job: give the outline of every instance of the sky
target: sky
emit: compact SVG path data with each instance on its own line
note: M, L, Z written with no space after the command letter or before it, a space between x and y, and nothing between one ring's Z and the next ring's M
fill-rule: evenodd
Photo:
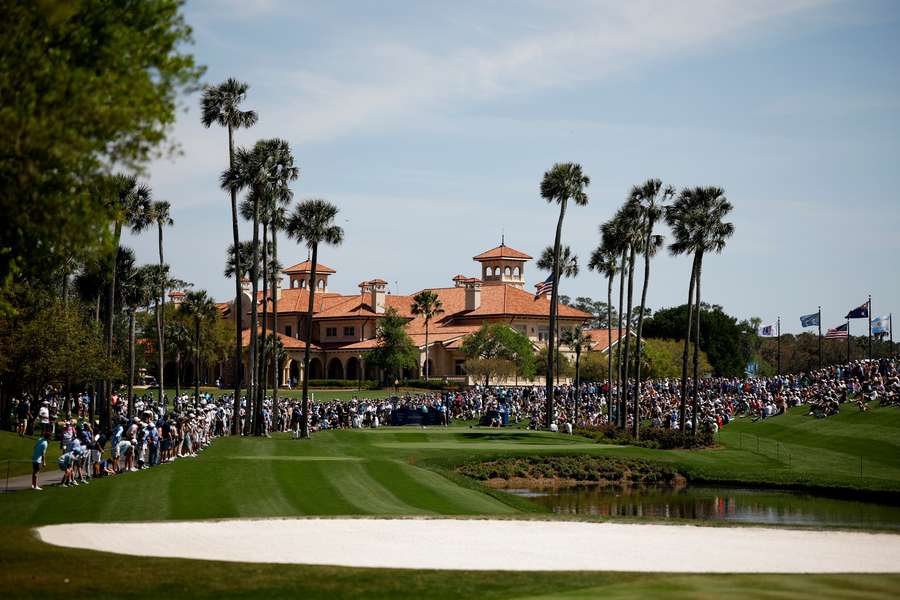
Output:
M900 310L900 209L900 59L900 2L871 0L648 1L302 2L291 0L188 0L184 13L194 32L193 54L208 69L203 82L214 85L231 76L251 84L244 107L259 112L259 124L235 135L239 146L274 136L288 140L302 172L293 186L296 201L322 197L337 205L346 241L339 247L320 248L319 260L336 270L328 289L354 295L358 282L379 277L389 281L391 293L409 294L428 287L446 287L455 274L479 275L473 256L501 242L535 256L552 243L559 209L540 198L542 174L556 162L578 161L591 179L589 205L568 209L562 238L578 255L582 273L560 285L562 294L606 299L606 282L585 266L599 239L598 228L622 204L631 187L653 177L673 186L720 185L733 205L735 233L722 254L704 259L702 297L741 319L759 316L767 324L782 316L782 332L801 332L799 316L822 308L824 327L839 325L847 311L872 297L874 315ZM153 161L146 177L156 198L170 201L175 224L165 232L166 254L176 276L224 301L233 295L233 282L223 277L225 250L232 240L229 197L217 185L227 161L227 133L201 127L198 93L184 97L172 137L181 145L181 156ZM647 302L653 310L685 303L691 260L662 253L653 260ZM142 261L156 261L156 235L146 234L126 238ZM306 259L306 248L280 236L279 260L287 266ZM527 289L545 277L530 262L526 269ZM864 321L853 321L853 333L863 333Z

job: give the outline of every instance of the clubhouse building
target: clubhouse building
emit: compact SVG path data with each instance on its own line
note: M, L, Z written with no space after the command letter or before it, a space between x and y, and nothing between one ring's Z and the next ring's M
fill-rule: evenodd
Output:
M331 280L338 271L322 263L317 264L315 284L310 283L311 263L304 261L283 270L286 280L268 297L267 331L275 328L285 351L280 368L283 385L301 381L306 328L311 325L310 379L380 380L382 375L376 367L366 362L366 353L377 346L376 332L379 321L390 308L406 320L406 331L419 351L419 368L404 372L404 378L419 378L425 373L425 330L423 317L411 314L413 295L390 294L385 279L376 278L358 283L359 293L347 295L330 291ZM533 257L502 244L472 257L479 265L479 276L456 275L443 287L426 288L438 295L444 312L432 318L429 325L428 348L429 373L432 378L466 381L465 358L461 350L463 339L487 323L504 323L527 336L537 348L545 344L549 331L550 296L537 297L526 289L525 266ZM565 305L559 305L559 331L578 327L590 321L590 314ZM249 347L251 299L250 281L243 281L243 345ZM604 351L615 343L616 331L589 330L592 350ZM227 319L236 318L233 302L218 304L220 314ZM308 314L310 284L316 287L311 320ZM220 369L224 384L229 384L231 369ZM260 291L257 297L259 317L262 321L263 299ZM277 326L273 311L277 296Z

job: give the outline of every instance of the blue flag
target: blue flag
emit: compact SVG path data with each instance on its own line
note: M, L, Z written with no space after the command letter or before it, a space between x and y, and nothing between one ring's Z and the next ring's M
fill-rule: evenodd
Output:
M868 318L869 316L868 302L867 302L854 309L849 312L845 317L847 319Z
M772 337L776 336L776 325L767 325L760 328L757 334L762 337Z
M890 333L891 329L891 316L878 316L873 318L871 323L872 327L872 334L885 334Z
M819 312L811 314L800 316L801 326L804 327L816 326L820 325Z

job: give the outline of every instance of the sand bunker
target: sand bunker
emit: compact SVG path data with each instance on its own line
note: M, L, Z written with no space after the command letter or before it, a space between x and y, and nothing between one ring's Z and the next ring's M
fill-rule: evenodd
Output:
M699 572L844 573L866 572L873 573L900 572L900 535L853 532L808 531L761 528L680 526L548 521L430 519L269 519L253 520L103 524L90 523L45 526L37 529L42 540L53 545L145 556L268 563L284 563L389 568L476 570L547 570Z

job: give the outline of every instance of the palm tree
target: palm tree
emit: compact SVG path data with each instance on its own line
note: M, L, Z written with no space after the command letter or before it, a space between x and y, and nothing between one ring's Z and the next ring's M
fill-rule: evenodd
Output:
M320 243L336 246L343 242L344 230L333 223L339 209L324 199L309 199L297 205L287 222L286 231L290 237L300 243L305 243L311 253L310 263L310 277L308 287L308 304L303 365L301 435L305 438L309 438L308 421L309 408L308 395L309 367L312 330L312 319L316 286L316 276L318 249Z
M627 387L627 379L625 365L623 361L623 337L622 320L625 313L624 299L625 295L625 283L628 276L627 261L629 253L628 230L625 218L620 210L608 221L601 226L602 245L614 253L615 258L619 260L617 271L619 275L619 300L618 305L616 361L617 365L617 384L616 419L618 426L625 427L625 394Z
M568 347L570 351L574 351L576 356L575 365L575 382L574 413L573 420L575 425L577 425L578 413L578 407L580 399L580 357L582 352L587 346L589 342L589 338L585 336L581 327L577 327L563 331L560 341Z
M664 188L660 179L649 179L641 186L635 186L632 190L630 202L634 203L639 214L643 229L643 237L640 249L644 257L644 273L640 305L636 329L636 353L639 358L642 354L642 329L646 308L646 299L650 275L650 260L656 253L663 243L663 236L653 234L654 225L662 218L665 208L665 203L670 201L675 194L674 188L668 185ZM639 439L640 411L641 361L637 359L635 367L635 392L632 434L635 439Z
M158 291L158 300L155 304L155 311L158 342L159 361L158 370L159 398L163 403L164 377L164 346L166 286L164 277L160 282L160 287ZM156 201L151 204L150 211L151 220L156 223L158 230L158 242L159 264L161 269L164 265L163 227L175 225L170 213L170 204L166 201Z
M257 121L257 112L240 110L240 106L246 96L249 85L231 78L217 86L209 86L204 89L201 102L202 114L201 120L204 126L208 128L215 123L228 129L229 170L233 169L235 156L233 134L235 129L252 127ZM238 434L238 417L240 410L242 354L242 323L243 309L242 302L241 277L235 277L235 297L236 331L234 373L234 417L232 425L232 434ZM233 244L236 248L240 245L237 212L237 188L231 186L230 191L232 222ZM240 256L236 256L237 266L236 271L240 272Z
M275 202L271 209L270 221L272 245L272 256L268 271L272 279L272 285L273 343L272 359L274 366L273 405L277 405L278 397L278 390L281 383L281 358L283 345L278 338L278 289L281 278L281 266L278 261L277 250L277 234L286 227L286 208L293 196L291 190L285 186L279 195L274 198Z
M152 292L156 276L156 265L145 265L141 267L135 268L132 260L128 267L128 272L124 274L122 285L122 299L128 315L129 345L128 411L128 418L134 417L134 397L133 393L135 369L135 316L138 309L146 306L156 297Z
M250 272L252 289L250 346L249 353L249 380L255 377L257 368L256 355L258 340L258 296L259 268L262 262L259 255L259 234L260 204L299 177L299 168L294 165L294 160L288 142L279 139L259 140L251 150L239 148L235 154L233 167L223 173L221 177L221 186L225 189L241 190L247 187L250 191L249 198L252 202L253 232L253 255ZM248 381L248 398L252 404L254 397L254 382ZM261 412L261 398L258 398L259 404L256 408ZM255 421L259 423L257 412Z
M442 302L437 294L430 290L423 290L414 296L411 306L411 311L413 315L420 315L424 317L425 333L425 380L428 381L430 373L429 364L429 325L432 318L444 312Z
M180 307L185 316L193 321L194 327L194 399L195 405L199 404L200 353L201 341L201 324L215 319L217 315L216 306L205 290L192 290L187 293Z
M620 210L618 215L622 228L623 241L627 246L628 251L627 272L627 299L625 321L625 333L623 357L624 369L625 404L623 408L627 412L628 389L631 376L630 349L630 340L632 323L634 271L637 251L639 251L643 240L643 232L642 215L635 204L627 202Z
M602 243L592 253L588 268L597 272L606 277L608 285L607 306L608 346L607 350L608 358L608 372L607 413L608 424L612 422L612 342L611 338L612 326L612 293L613 283L617 270L617 252Z
M703 256L707 253L721 253L734 231L734 224L722 221L734 208L724 195L724 190L717 187L695 187L682 190L678 198L666 211L666 220L672 229L674 240L669 249L672 255L692 253L693 261L689 291L687 332L683 355L680 418L681 431L684 431L686 406L687 367L690 338L694 335L692 407L692 433L696 434L698 422L697 402L699 358L701 293L700 288Z
M150 224L150 214L151 192L148 186L138 184L136 178L120 174L108 179L107 204L112 216L113 230L113 250L110 254L108 267L107 310L107 357L112 359L114 321L115 317L115 293L117 286L117 267L118 251L123 227L127 227L136 233L144 229ZM111 427L111 392L112 382L108 379L104 384L104 411L105 427Z
M579 206L585 206L589 200L585 189L590 183L590 178L582 173L582 167L576 163L557 163L544 174L541 184L541 196L549 203L558 203L560 210L554 239L554 269L551 294L547 354L546 399L546 419L545 426L549 429L554 418L553 353L557 315L558 288L560 273L560 253L562 226L569 199Z
M559 278L565 278L576 277L579 272L578 261L577 257L567 244L560 249L560 263ZM554 263L554 250L552 246L549 246L544 249L536 265L539 269L552 272ZM555 372L559 373L560 356L558 346L555 354L556 368ZM559 295L557 295L556 304L556 308L557 314L559 309ZM559 337L559 325L557 320L555 333Z
M191 335L186 326L181 321L175 321L167 324L165 337L168 351L170 355L174 355L176 367L175 372L175 398L181 397L181 357L184 352L191 344ZM235 421L239 419L239 413L234 416Z

